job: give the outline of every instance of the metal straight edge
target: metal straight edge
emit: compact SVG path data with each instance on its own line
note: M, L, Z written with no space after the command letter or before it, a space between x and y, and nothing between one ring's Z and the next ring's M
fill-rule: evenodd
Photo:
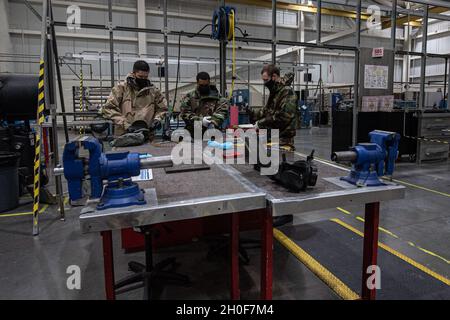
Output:
M276 199L272 199L268 201L274 216L303 213L317 210L321 210L358 203L361 204L384 201L400 199L404 198L406 187L398 185L394 185L390 186L370 187L359 188L352 190L346 190L321 193L316 195L310 196Z
M172 202L153 206L146 205L111 209L104 212L98 211L84 214L80 216L80 225L82 233L105 231L166 222L200 218L231 213L249 211L267 208L266 197L265 193L238 193L236 194L224 195L220 196L199 198Z

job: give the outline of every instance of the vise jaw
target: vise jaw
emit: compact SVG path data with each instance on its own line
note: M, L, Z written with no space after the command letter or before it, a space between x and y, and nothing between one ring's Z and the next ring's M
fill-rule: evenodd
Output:
M136 176L140 174L140 161L139 154L126 152L106 154L102 152L102 147L98 140L93 137L87 136L66 144L64 149L63 156L64 175L68 183L69 196L71 201L75 201L83 198L82 183L88 174L90 178L91 199L100 199L96 209L104 209L112 207L118 207L145 203L143 195L137 184L131 181L131 176ZM89 156L80 154L82 148L88 151ZM107 179L107 184L102 183Z
M369 133L370 143L360 143L352 148L348 151L340 152L336 152L332 154L332 160L337 162L342 161L349 161L353 164L350 174L346 177L340 179L358 186L375 186L386 185L379 179L386 174L392 177L398 153L398 148L400 137L399 133L375 130Z

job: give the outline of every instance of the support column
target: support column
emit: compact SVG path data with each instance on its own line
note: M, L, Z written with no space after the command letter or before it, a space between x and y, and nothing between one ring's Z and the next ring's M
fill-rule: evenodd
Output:
M13 50L9 32L9 28L8 13L7 15L9 5L8 0L0 0L0 46L2 53L12 53ZM0 72L14 72L12 63L0 62Z
M322 2L321 0L317 0L317 6L316 25L316 34L317 38L316 42L317 44L321 44L321 21L322 13L321 15L322 6Z
M220 89L222 96L226 96L227 85L226 82L226 49L227 41L225 40L221 40L220 43L220 49L219 47L220 53L219 57L220 61ZM225 6L225 1L221 0L221 6Z
M137 0L137 16L138 28L146 28L146 13L145 0ZM147 34L142 32L138 32L138 51L139 55L146 55L147 53L147 44L146 42L147 38Z
M355 42L355 46L357 49L355 52L355 65L354 70L355 68L354 81L354 100L353 111L352 132L352 146L357 144L358 115L359 109L359 89L360 57L360 42L361 36L360 38L361 22L361 0L358 0L356 10L356 23Z
M304 12L302 11L298 11L297 19L298 25L297 41L301 42L305 42L305 21ZM305 50L306 49L302 48L298 50L297 51L298 61L300 65L304 63L305 63ZM299 88L300 92L302 87L303 81L303 71L300 71L298 74L299 77L298 82L300 84ZM300 1L300 3L303 4L303 0Z
M419 109L423 110L425 107L425 82L426 74L427 50L428 28L428 5L424 5L424 16L422 22L422 50L421 67L420 90L420 100Z
M164 22L164 64L165 86L165 96L168 106L169 106L169 75L168 56L168 13L167 15L168 10L167 6L168 4L168 0L164 0L163 18Z
M409 83L410 77L410 56L408 55L404 55L403 58L402 78L402 82L405 83ZM404 41L403 50L409 52L411 51L411 27L409 24L404 27ZM410 5L407 1L407 7L405 8L409 9Z
M276 25L277 23L277 2L276 0L272 0L272 64L276 64L276 49L277 33L277 29Z
M112 0L108 0L108 24L109 32L110 52L110 63L111 87L114 87L115 83L114 76L114 51L113 34L112 13Z

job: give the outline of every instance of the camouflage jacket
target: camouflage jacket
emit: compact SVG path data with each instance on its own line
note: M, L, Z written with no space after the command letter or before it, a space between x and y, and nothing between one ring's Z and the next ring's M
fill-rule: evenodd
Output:
M280 138L292 139L296 134L295 125L295 121L297 114L297 110L296 95L290 86L293 79L292 74L286 74L281 80L280 82L276 83L268 98L266 105L257 113L254 116L258 122L258 127L264 129L280 129Z
M193 127L194 121L201 121L203 117L210 116L212 124L217 128L221 127L223 122L228 116L229 101L225 98L221 97L215 85L210 85L210 92L209 96L201 96L197 90L194 90L185 95L181 101L180 105L181 113L181 117L186 124L186 127Z
M123 133L135 120L144 120L150 126L154 119L163 120L167 111L167 102L163 94L152 84L140 90L136 84L134 76L130 72L125 80L114 86L106 102L103 106L100 112L104 118L110 119L114 122L117 135Z

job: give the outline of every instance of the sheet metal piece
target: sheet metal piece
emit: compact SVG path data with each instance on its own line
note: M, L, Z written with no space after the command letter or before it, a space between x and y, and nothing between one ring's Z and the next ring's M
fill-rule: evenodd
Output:
M228 195L197 198L154 205L149 204L138 206L133 206L122 208L114 208L106 210L87 213L80 216L80 225L82 233L121 229L131 227L149 225L165 222L185 220L189 219L206 217L223 214L261 209L266 207L266 199L264 193L238 193ZM146 201L148 196L146 191Z

